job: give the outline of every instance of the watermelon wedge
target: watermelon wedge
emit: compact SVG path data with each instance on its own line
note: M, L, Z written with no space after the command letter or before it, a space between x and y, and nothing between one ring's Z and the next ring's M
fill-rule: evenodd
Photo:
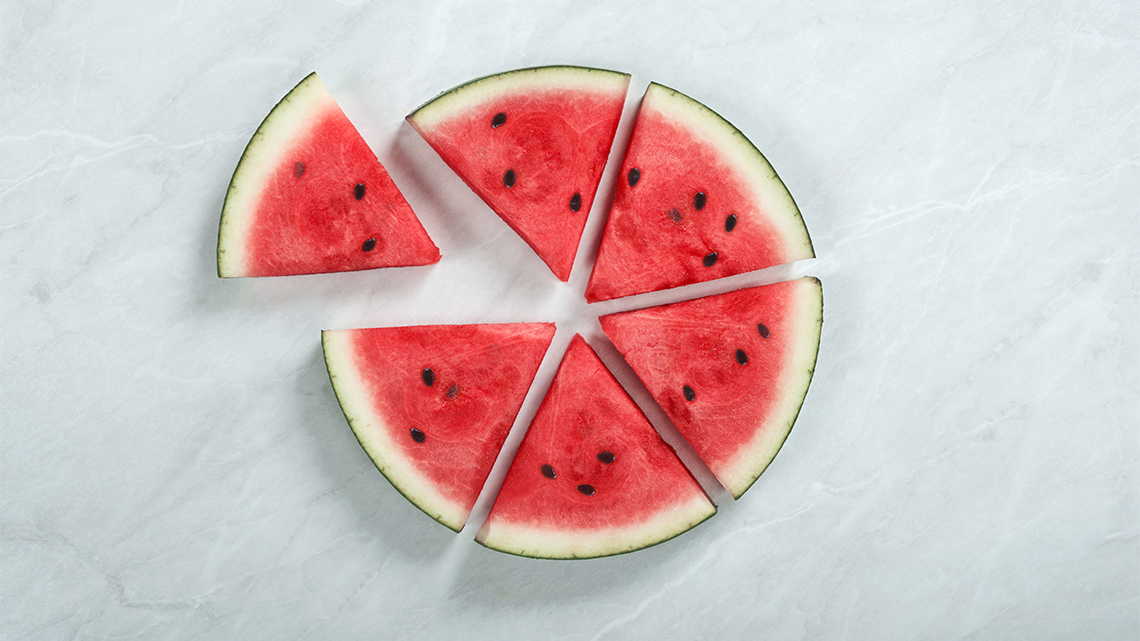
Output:
M813 257L811 241L796 204L769 162L739 130L704 105L670 88L652 82L645 93L622 168L586 292L587 301L594 302L705 281Z
M462 528L493 465L554 334L554 324L547 323L489 325L444 325L323 331L322 340L330 379L344 414L361 445L378 468L407 499L436 520L457 532Z
M476 540L487 547L518 555L546 558L587 558L628 552L664 541L688 530L713 515L716 511L706 494L581 336L574 337L548 392L513 461L495 503Z
M438 262L440 254L395 184L315 73L308 75L273 108L250 140L233 174L222 210L217 253L219 277L276 276L430 264Z
M600 317L602 328L676 426L732 496L739 498L769 465L787 437L803 403L815 367L822 323L822 289L817 278L802 278L668 305Z
M630 78L628 74L581 67L557 66L517 70L478 79L443 93L407 116L408 122L442 158L535 252L561 281L568 281L581 236L618 126Z

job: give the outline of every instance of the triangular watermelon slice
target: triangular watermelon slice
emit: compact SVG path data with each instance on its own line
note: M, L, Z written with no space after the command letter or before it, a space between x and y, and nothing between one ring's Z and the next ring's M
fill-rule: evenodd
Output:
M520 408L555 331L552 323L528 323L524 324L422 326L323 331L322 336L325 358L332 385L352 430L376 466L409 501L446 526L458 532L464 524Z
M491 512L475 539L483 545L509 553L542 558L586 558L630 552L671 538L710 518L716 511L704 491L581 336L575 336L510 468Z
M440 253L379 161L314 72L306 77L275 106L250 140L232 178L222 211L217 254L220 277L275 276L360 270L382 267L424 265L439 262Z
M630 79L628 74L581 67L558 66L517 70L481 78L443 93L408 116L407 120L444 160L538 255L561 281L568 280L579 243L618 125Z
M796 204L769 162L739 130L704 105L674 90L652 82L645 93L618 181L612 206L586 292L587 301L593 302L685 285L814 257L810 238Z
M734 498L742 495L766 468L784 442L800 410L815 367L822 322L822 290L817 278L802 279L741 290L679 303L600 317L602 328L682 434Z

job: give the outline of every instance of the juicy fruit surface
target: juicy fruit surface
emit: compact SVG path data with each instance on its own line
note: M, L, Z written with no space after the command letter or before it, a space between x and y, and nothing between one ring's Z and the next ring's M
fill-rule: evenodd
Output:
M219 243L219 276L271 276L360 270L381 267L423 265L438 262L440 253L386 171L315 74L311 74L277 105L253 137L235 172L223 211Z
M402 494L428 514L456 531L462 528L520 408L554 332L553 324L527 324L426 326L324 331L326 361L336 394L356 436L376 465Z
M685 285L782 264L814 256L805 226L792 198L768 162L735 127L699 103L678 92L652 83L642 102L627 153L618 176L615 196L585 296L591 302Z
M575 336L505 479L504 484L477 540L486 546L521 555L554 558L581 558L629 552L678 535L716 513L703 490L583 339Z
M510 72L478 80L449 91L408 116L408 121L459 176L530 245L561 281L568 280L583 230L618 126L630 76L607 71L572 67L547 67Z
M819 281L809 278L757 287L670 305L600 317L605 332L680 431L721 482L736 498L743 494L768 465L788 435L805 396L815 364L822 319L822 297Z

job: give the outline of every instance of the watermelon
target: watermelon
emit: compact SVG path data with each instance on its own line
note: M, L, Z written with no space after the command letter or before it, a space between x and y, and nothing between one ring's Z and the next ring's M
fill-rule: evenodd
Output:
M273 108L250 140L233 174L222 210L217 252L218 272L220 277L273 276L358 270L397 266L425 265L438 262L440 254L395 184L315 73L308 75Z
M408 500L441 523L457 532L463 527L518 412L555 331L551 323L418 326L324 331L322 335L325 358L332 386L353 432L375 465Z
M704 491L585 341L576 334L506 476L496 501L475 540L488 547L517 555L548 558L585 558L623 553L649 546L681 534L713 515L716 510Z
M768 161L738 129L704 105L670 88L652 82L645 93L622 167L618 174L614 200L602 236L586 292L587 301L594 302L705 281L815 256L809 236L794 200Z
M568 280L582 234L618 126L630 78L628 74L581 67L558 66L523 69L485 77L449 90L407 115L408 122L442 158L534 251L561 281Z
M731 495L739 499L767 467L788 436L804 400L815 367L822 323L822 290L819 280L809 277L661 306L599 317L602 328L674 424Z

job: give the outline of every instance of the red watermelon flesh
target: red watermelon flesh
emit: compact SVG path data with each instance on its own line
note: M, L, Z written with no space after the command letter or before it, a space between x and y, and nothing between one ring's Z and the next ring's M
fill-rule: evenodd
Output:
M618 179L615 195L586 292L587 301L593 302L701 282L815 256L807 230L791 195L766 159L738 129L699 102L654 82L646 91Z
M519 449L491 511L476 538L483 545L514 554L547 558L585 558L628 552L669 539L697 525L715 513L715 508L693 477L581 336L575 336Z
M443 160L535 251L561 281L568 280L580 240L618 125L629 83L628 74L578 67L546 67L518 70L478 79L446 92L410 114L407 119Z
M405 199L374 154L315 74L308 75L272 110L251 139L235 171L223 208L218 247L218 276L274 276L360 270L382 267L436 264L441 256Z
M814 371L822 321L822 291L817 278L802 279L741 290L679 303L600 317L602 328L682 434L729 492L738 498L753 484L782 446L798 414Z
M518 412L555 331L551 323L419 326L325 331L322 335L325 358L332 384L351 428L377 467L401 493L424 512L455 531L460 531L476 500Z

